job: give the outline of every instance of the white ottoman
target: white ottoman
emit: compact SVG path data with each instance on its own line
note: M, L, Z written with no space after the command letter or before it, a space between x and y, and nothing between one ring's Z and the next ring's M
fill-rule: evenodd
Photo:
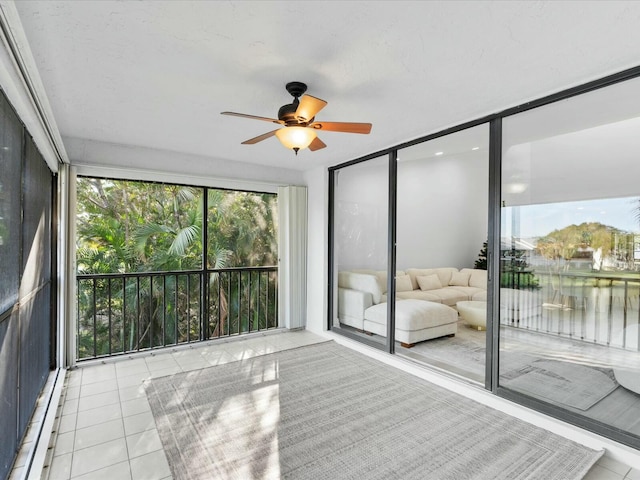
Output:
M438 303L420 300L408 299L397 301L395 305L395 315L396 319L395 340L401 342L403 347L409 348L421 341L444 336L453 336L457 331L457 323L458 315L456 310L448 306ZM364 330L382 336L387 336L387 303L380 303L366 309L364 313Z
M458 311L462 319L466 321L472 328L476 328L479 330L486 330L486 316L487 302L481 301L459 301L456 305Z

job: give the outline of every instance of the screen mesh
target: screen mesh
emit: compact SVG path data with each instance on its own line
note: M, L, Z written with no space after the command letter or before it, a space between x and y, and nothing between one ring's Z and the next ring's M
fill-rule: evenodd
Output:
M18 119L3 95L0 96L0 239L0 314L7 311L17 301L20 266L20 236L21 224L20 215L22 147L22 128Z

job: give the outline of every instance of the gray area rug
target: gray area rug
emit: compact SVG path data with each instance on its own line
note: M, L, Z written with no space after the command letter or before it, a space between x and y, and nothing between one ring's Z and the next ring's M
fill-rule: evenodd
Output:
M460 374L479 381L483 383L485 372L486 344L484 331L479 331L470 328L461 322L458 322L458 331L454 337L442 337L418 343L410 349L396 348L396 352L408 352L413 357L418 354L428 360L455 367Z
M574 363L547 359L520 352L521 345L505 342L504 349L501 354L501 368L500 381L501 385L555 404L571 407L584 412L614 391L618 386L611 372ZM484 378L486 348L485 343L485 332L472 329L460 322L456 336L451 338L445 337L421 342L409 350L411 356L422 355L427 362L431 360L443 365L451 365L461 374L475 380Z
M602 454L475 402L332 342L327 342L194 371L151 380L147 385L147 394L174 479L320 479L325 480L368 479L483 479L581 479Z
M584 411L589 409L616 389L618 385L611 377L597 369L570 363L550 360L536 359L523 366L508 371L500 376L500 383L509 388L554 403L569 406Z

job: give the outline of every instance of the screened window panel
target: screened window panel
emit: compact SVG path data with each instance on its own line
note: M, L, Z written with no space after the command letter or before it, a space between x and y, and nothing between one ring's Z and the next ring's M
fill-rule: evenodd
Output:
M24 126L4 96L0 95L0 404L2 408L0 418L0 478L7 478L43 386L49 374L52 318L51 311L51 262L52 240L51 236L52 202L52 174L31 138L26 139Z
M17 337L18 316L17 311L13 311L4 321L0 322L0 361L0 403L2 407L0 418L0 463L0 478L5 478L10 470L18 444L17 432L18 386L18 342L13 340Z
M20 288L20 295L24 297L50 280L51 247L50 222L52 175L30 137L25 143L25 170L23 178L23 233L22 278Z
M260 266L269 266L278 264L278 240L277 236L278 222L278 198L276 194L214 189L207 189L208 201L208 213L207 226L208 230L207 263L209 268Z
M0 239L0 314L8 310L17 301L20 271L20 235L21 221L20 216L22 140L23 131L19 121L12 109L4 97L0 95Z
M46 381L49 372L50 318L50 287L48 283L26 302L20 306L20 369L19 374L20 382L19 431L24 433L35 407L36 401L40 392Z

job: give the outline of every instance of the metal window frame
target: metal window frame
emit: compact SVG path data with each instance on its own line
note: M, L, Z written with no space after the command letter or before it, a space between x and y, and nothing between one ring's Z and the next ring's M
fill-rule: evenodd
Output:
M593 432L640 450L640 437L562 408L500 386L499 379L500 330L499 325L499 267L501 216L502 122L504 118L640 77L640 65L579 85L452 127L373 153L328 168L329 177L328 194L328 236L327 329L380 349L380 344L345 331L334 329L332 324L336 307L334 295L335 255L334 243L335 172L389 154L388 269L387 287L390 298L395 298L396 243L397 197L397 155L399 150L483 124L489 123L489 169L487 265L488 271L487 297L488 305L485 382L485 389L500 397L528 407L557 419ZM388 326L386 352L394 353L395 302L387 302Z
M67 187L74 199L70 202L68 217L73 228L71 245L73 249L69 254L72 264L75 264L75 248L77 203L77 179L92 179L152 185L186 187L198 190L202 197L200 203L203 213L203 227L199 236L203 246L200 256L201 264L199 268L194 270L180 270L169 272L129 272L123 275L118 274L86 275L78 274L75 268L69 270L70 284L74 287L68 289L73 306L72 325L69 326L69 334L64 346L68 353L67 364L74 366L78 363L133 352L128 351L99 356L95 350L92 356L79 358L78 349L78 298L76 286L79 280L99 276L106 278L123 278L123 289L127 278L135 278L137 283L137 298L135 308L138 323L139 325L142 308L140 304L140 277L148 276L153 286L153 275L162 276L170 273L176 275L176 284L180 275L199 275L201 278L199 322L199 336L198 340L190 338L189 343L217 339L231 335L230 331L227 335L220 334L211 338L209 315L210 316L209 304L211 292L207 282L212 273L230 273L242 270L264 270L279 272L279 266L243 267L214 269L209 267L208 233L209 217L209 208L208 195L210 191L230 192L272 196L279 202L278 192L264 190L243 189L157 180L133 179L122 176L93 175L90 171L79 174L75 172ZM264 330L280 328L278 312L278 298L274 299L276 318L276 325L269 328L267 320ZM174 346L171 344L154 347L150 336L150 346L147 350L139 347L135 351L150 350ZM276 291L280 289L280 276L278 280ZM97 345L94 338L94 350ZM237 281L241 282L241 275ZM218 295L220 289L218 284Z

